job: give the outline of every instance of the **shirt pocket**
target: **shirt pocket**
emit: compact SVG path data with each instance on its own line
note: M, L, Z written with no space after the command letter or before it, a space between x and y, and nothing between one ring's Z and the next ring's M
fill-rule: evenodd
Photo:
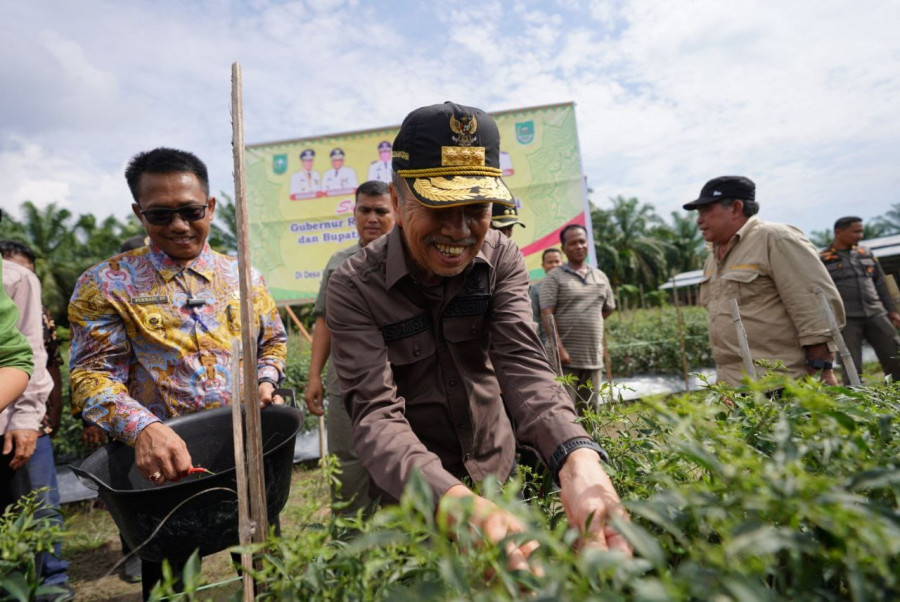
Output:
M746 270L732 270L720 276L726 285L725 292L729 300L734 297L740 305L750 305L765 297L769 289L774 289L774 285L770 279L761 275L758 271Z
M388 359L393 366L409 366L415 364L433 356L436 351L436 346L434 336L431 329L408 336L387 342L388 354Z
M446 340L451 343L462 343L484 337L486 334L486 314L448 318L445 317L443 321L443 333Z

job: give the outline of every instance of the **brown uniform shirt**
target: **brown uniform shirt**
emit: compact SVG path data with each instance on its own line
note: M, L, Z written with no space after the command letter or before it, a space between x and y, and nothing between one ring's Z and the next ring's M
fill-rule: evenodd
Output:
M477 482L492 474L504 480L513 468L515 445L513 431L502 402L515 422L519 439L533 446L546 460L559 445L573 438L586 436L568 396L556 380L532 326L527 273L519 248L496 231L489 231L479 254L464 272L428 289L417 283L410 272L400 226L348 259L331 278L327 294L327 324L333 335L332 356L340 381L343 398L352 417L356 450L378 489L388 501L399 499L413 469L420 470L438 498L467 475Z
M844 308L833 282L819 259L817 251L798 229L786 225L763 222L754 216L729 240L729 249L722 260L717 259L717 248L712 250L704 265L704 278L700 287L700 304L706 306L710 341L716 365L718 380L731 384L739 384L744 372L735 325L732 318L730 301L737 299L753 360L765 359L782 361L792 376L798 378L807 374L807 361L803 346L832 341L823 310L821 296L813 293L818 287L829 303L840 326L844 325Z

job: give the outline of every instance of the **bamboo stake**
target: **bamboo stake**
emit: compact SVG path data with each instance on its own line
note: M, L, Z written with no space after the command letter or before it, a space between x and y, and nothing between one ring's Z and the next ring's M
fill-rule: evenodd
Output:
M286 311L298 329L308 342L312 342L312 337L299 319L290 307L291 306L285 306Z
M243 358L244 405L246 425L245 442L249 473L250 513L255 525L253 540L262 543L267 536L268 529L265 491L257 365L257 348L253 326L255 319L252 303L253 299L249 242L249 217L246 204L246 177L244 161L244 153L241 67L236 61L232 66L232 103L233 147L238 254L242 346L244 351Z
M320 462L324 461L326 454L326 436L324 415L319 415L318 420L319 448L320 450ZM312 338L303 326L299 319L291 309L286 305L287 312L294 322L296 326L300 329L309 342L311 342Z
M750 379L755 379L756 374L750 351L748 340L742 321L738 304L736 298L731 298L731 312L737 335L740 351L746 373Z
M672 282L673 298L677 316L677 321L679 341L682 364L682 369L685 386L685 392L690 390L687 356L685 347L684 322L679 299L676 282L676 277L672 276Z
M240 362L241 344L239 338L232 339L230 364L232 379L232 404L232 422L236 476L239 528L239 543L245 549L252 541L253 526L250 518L248 493L247 468L244 450L244 440L243 425L239 401L241 397L241 379ZM253 565L252 554L247 551L242 551L241 556L243 591L243 601L248 602L254 600L254 581L251 571Z
M817 286L813 291L821 300L823 311L834 341L838 348L841 359L842 365L852 386L861 386L861 382L857 368L848 348L843 338L832 309L821 288Z
M552 313L547 315L548 330L547 334L549 344L550 343L552 359L552 364L558 377L563 374L559 349L559 343L558 334L556 329L555 318Z

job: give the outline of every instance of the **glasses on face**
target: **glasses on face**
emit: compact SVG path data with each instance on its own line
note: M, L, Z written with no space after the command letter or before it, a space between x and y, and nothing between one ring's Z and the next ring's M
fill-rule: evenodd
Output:
M141 215L152 225L161 226L168 225L173 221L176 212L184 222L190 222L196 221L204 218L208 205L193 205L172 209L156 209L140 210Z

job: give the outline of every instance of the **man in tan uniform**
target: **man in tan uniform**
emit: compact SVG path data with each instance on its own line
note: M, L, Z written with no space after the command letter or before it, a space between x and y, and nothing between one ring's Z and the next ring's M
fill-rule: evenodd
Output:
M794 378L821 373L822 380L831 385L837 384L832 365L834 350L821 299L826 298L841 326L844 322L844 308L836 288L818 257L817 250L799 230L787 225L763 222L756 217L759 207L755 199L755 185L749 178L738 176L723 176L709 181L702 189L699 198L683 206L687 210L699 210L697 222L704 238L712 247L704 267L704 279L701 283L699 303L708 309L709 335L717 370L717 379L736 386L746 376L731 311L731 299L737 299L753 360L780 361ZM758 376L764 372L757 368Z

